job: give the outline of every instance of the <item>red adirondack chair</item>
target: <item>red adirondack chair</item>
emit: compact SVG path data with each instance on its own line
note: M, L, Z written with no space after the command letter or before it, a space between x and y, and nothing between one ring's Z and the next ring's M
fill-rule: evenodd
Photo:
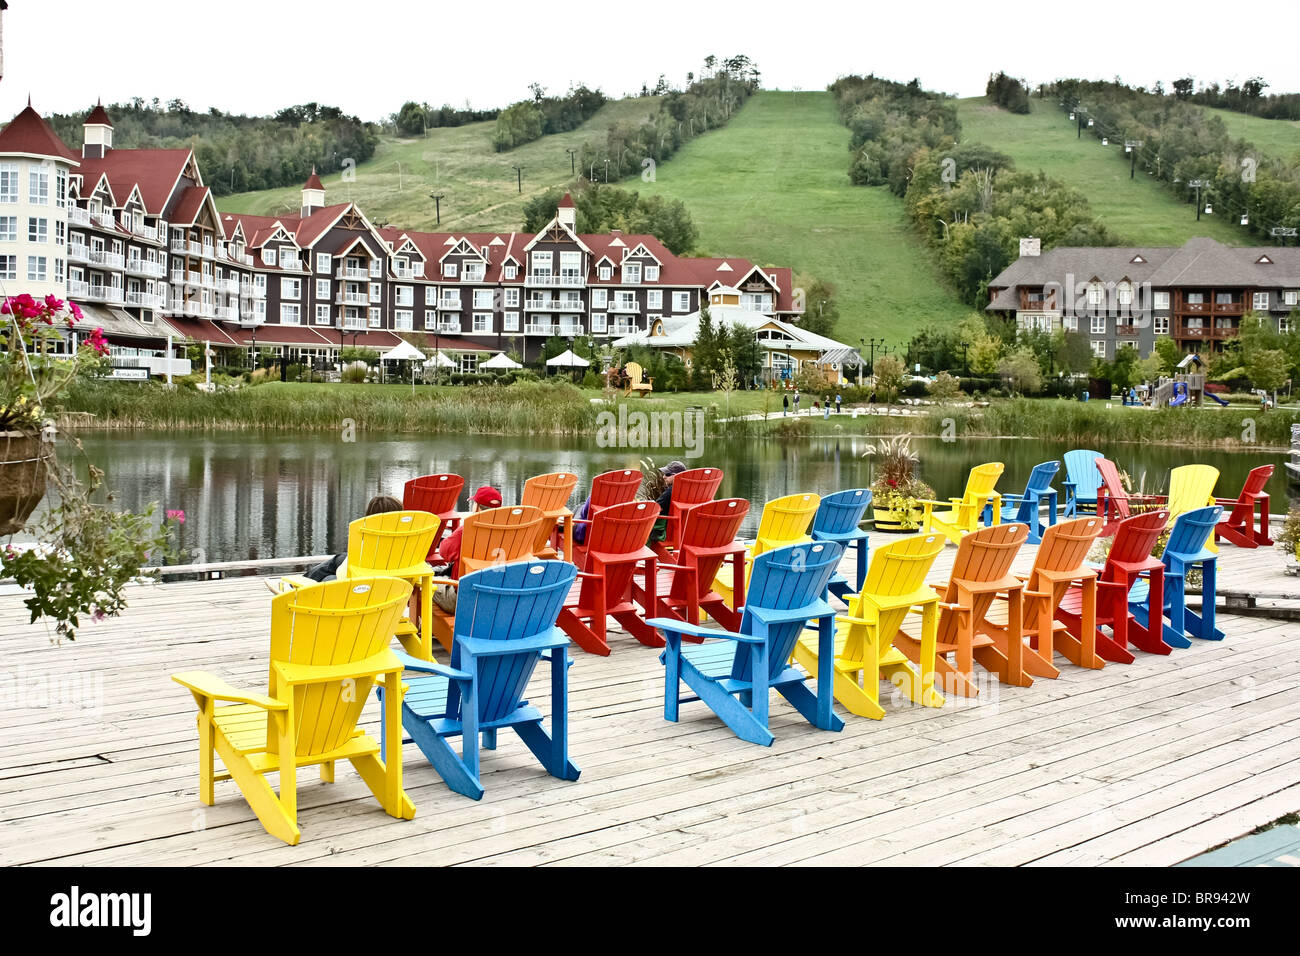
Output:
M1215 528L1214 535L1216 542L1221 538L1239 547L1252 549L1261 546L1270 546L1274 543L1269 534L1269 496L1263 489L1274 473L1274 465L1263 465L1251 470L1243 486L1242 491L1237 500L1216 498L1215 503L1224 507L1224 514ZM1255 504L1259 505L1257 528L1255 524Z
M706 502L690 509L683 523L681 538L670 563L661 561L658 566L657 596L648 595L643 589L635 593L637 603L646 610L647 617L672 618L692 625L700 623L700 611L706 613L726 629L734 632L741 625L741 613L731 608L724 597L711 587L718 571L729 558L733 565L733 580L739 581L736 604L743 609L744 599L746 545L736 537L749 509L749 501L733 498Z
M1162 640L1162 618L1156 616L1151 630L1138 622L1131 613L1128 597L1133 584L1144 574L1149 579L1150 607L1163 607L1163 561L1152 556L1152 550L1169 522L1169 511L1162 509L1132 516L1122 521L1116 531L1109 555L1097 579L1096 654L1105 660L1120 663L1131 663L1136 659L1128 649L1129 643L1149 653L1169 654L1172 648ZM1056 617L1065 623L1069 635L1081 640L1082 591L1073 586L1062 600ZM1101 627L1110 627L1111 637L1102 633Z
M673 480L669 514L662 516L666 519L667 527L664 541L655 542L652 546L663 557L669 557L670 552L678 548L686 514L699 505L713 500L724 477L723 470L716 468L696 468L679 473Z
M603 473L594 477L588 502L588 512L585 519L575 519L575 523L588 526L602 510L620 504L634 501L639 490L642 480L641 472L636 469L622 469ZM573 556L566 555L566 559L573 561L580 570L584 569L588 539L584 537L583 543L573 543Z
M608 657L611 649L606 639L607 617L611 616L640 642L650 647L664 647L664 641L653 628L645 624L646 615L639 613L633 598L634 578L640 573L650 607L654 607L657 554L647 546L648 537L660 513L656 502L634 501L603 507L591 523L585 549L586 568L580 572L556 622L578 646L590 653Z
M433 546L427 558L432 563L438 563L437 548L442 537L454 529L461 521L457 511L457 504L465 482L463 477L452 474L434 474L414 478L405 483L403 489L403 510L429 512L439 517L440 523L433 540Z
M1096 513L1106 521L1099 537L1106 538L1114 535L1120 523L1134 514L1166 503L1167 499L1163 496L1151 495L1131 495L1124 489L1117 465L1113 461L1099 456L1095 463L1103 481L1097 490Z

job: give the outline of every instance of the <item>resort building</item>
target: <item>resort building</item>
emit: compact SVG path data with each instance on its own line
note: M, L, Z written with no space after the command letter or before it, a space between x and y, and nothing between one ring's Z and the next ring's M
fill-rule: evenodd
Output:
M829 383L847 382L852 369L860 375L863 362L857 350L848 345L802 329L798 325L749 306L745 295L737 288L716 283L707 292L709 318L715 329L729 329L738 325L752 331L755 351L762 369L761 378L766 383L794 378L804 368L816 368ZM680 358L689 368L700 327L701 310L689 314L655 319L646 330L626 335L614 341L613 345L618 348L636 345L663 350Z
M1015 318L1020 328L1063 329L1086 333L1095 356L1111 360L1122 345L1133 344L1142 356L1149 355L1159 337L1170 337L1185 354L1220 350L1239 333L1242 318L1249 312L1270 319L1282 332L1289 329L1300 301L1300 247L1231 247L1200 236L1179 247L1058 247L1040 255L1036 241L1023 239L1020 257L990 282L988 311Z
M0 272L6 295L29 292L72 298L105 333L118 365L185 375L190 363L176 357L184 342L207 342L233 364L269 354L296 362L333 365L347 345L389 350L402 339L445 353L466 373L500 349L534 361L552 336L612 343L696 316L710 289L726 286L742 308L793 328L799 317L790 268L759 267L743 258L680 258L652 235L578 234L574 202L566 195L552 220L535 235L519 232L437 233L374 225L354 202L327 204L325 188L313 170L295 215L259 216L220 212L191 149L115 149L111 117L98 105L85 119L82 155L74 154L30 105L0 133Z

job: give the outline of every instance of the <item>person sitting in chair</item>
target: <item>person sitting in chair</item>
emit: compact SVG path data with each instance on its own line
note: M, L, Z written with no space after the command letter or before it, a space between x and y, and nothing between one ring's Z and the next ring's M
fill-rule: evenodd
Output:
M459 578L459 561L464 523L444 539L438 549L439 556L445 563L434 568L435 574L450 577L453 581ZM499 508L502 503L501 493L496 489L489 486L483 486L478 489L472 497L470 503L470 512ZM431 599L446 613L455 613L457 589L448 585L439 585L434 591Z

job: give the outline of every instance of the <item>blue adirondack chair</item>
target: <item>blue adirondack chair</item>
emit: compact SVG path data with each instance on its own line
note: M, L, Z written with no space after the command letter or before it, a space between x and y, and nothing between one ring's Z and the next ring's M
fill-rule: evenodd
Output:
M846 602L848 594L860 592L867 573L869 556L868 533L859 527L866 509L872 500L872 492L868 489L846 489L822 498L813 520L810 535L814 541L835 541L847 551L852 546L856 552L856 564L853 584L837 571L832 575L828 585L830 592Z
M1029 526L1028 543L1040 544L1047 527L1056 524L1058 495L1051 483L1059 468L1059 462L1049 461L1034 466L1023 494L1007 494L1002 497L1001 523L1023 523ZM1042 522L1040 506L1045 500L1047 504L1047 523ZM991 509L986 509L984 525L989 526L991 522Z
M1103 456L1098 452L1090 450L1071 450L1063 456L1067 477L1062 483L1066 493L1065 512L1066 517L1077 517L1081 509L1086 513L1096 512L1097 492L1102 483L1101 475L1096 465L1096 459Z
M1169 621L1163 625L1163 640L1172 647L1183 648L1192 646L1186 635L1206 640L1222 640L1225 634L1215 626L1217 554L1206 546L1224 509L1216 505L1185 512L1176 519L1162 556L1165 567L1163 599L1163 616ZM1198 614L1186 608L1186 573L1198 563L1202 571L1202 612ZM1149 607L1146 579L1138 579L1129 595L1130 607L1135 617L1144 627L1148 623Z
M726 632L666 618L653 618L648 623L663 630L668 646L660 660L666 666L665 719L676 722L680 703L703 700L741 739L768 746L775 740L768 726L770 690L776 690L816 727L836 731L844 729L843 721L833 713L834 610L822 596L844 550L838 542L810 542L773 549L754 558L739 632ZM808 675L789 664L793 648L805 626L814 619L818 622L819 651L816 695L807 686ZM699 697L679 697L680 683L684 681ZM706 638L704 643L683 646L683 637Z
M554 561L522 561L472 572L459 580L450 667L398 654L407 669L430 675L409 679L402 707L402 726L451 789L477 800L485 792L479 778L479 739L486 749L495 749L497 729L512 728L551 775L566 780L578 780L579 770L567 757L567 637L554 625L578 571L572 563ZM522 697L538 661L548 657L551 667L551 733L542 728L543 715ZM462 753L456 754L448 738L462 737Z

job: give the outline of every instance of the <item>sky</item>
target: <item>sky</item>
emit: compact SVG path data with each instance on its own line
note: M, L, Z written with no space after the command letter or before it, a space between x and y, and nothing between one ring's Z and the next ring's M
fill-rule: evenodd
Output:
M39 112L72 112L102 102L181 98L193 109L262 114L309 101L333 105L369 121L388 116L407 100L488 108L525 98L533 81L556 94L579 82L616 96L653 84L661 73L678 86L710 54L722 58L743 52L758 64L767 89L821 89L841 74L871 72L897 81L919 77L925 88L966 96L982 94L988 74L1000 69L1036 84L1065 75L1149 85L1190 74L1205 82L1265 77L1272 92L1300 91L1300 57L1260 56L1281 24L1292 34L1300 19L1292 3L1263 0L1216 9L1096 0L1081 6L1036 2L952 2L948 0L874 4L862 0L722 3L705 0L634 0L548 4L511 0L412 3L395 0L231 0L215 5L178 0L12 0L4 18L4 71L0 86L0 118L9 119L25 105L29 93Z

